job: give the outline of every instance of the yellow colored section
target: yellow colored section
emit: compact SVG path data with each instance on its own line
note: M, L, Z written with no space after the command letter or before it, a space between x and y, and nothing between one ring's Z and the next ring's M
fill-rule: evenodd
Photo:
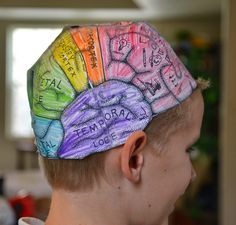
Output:
M88 74L89 80L93 83L91 84L97 85L103 82L104 80L103 66L102 61L101 50L96 26L91 26L89 27L82 27L76 28L71 30L71 33L84 58Z
M65 30L57 39L51 46L54 58L60 66L64 71L73 86L77 92L79 92L83 91L88 88L88 84L87 73L83 57L80 51L76 45L69 31Z

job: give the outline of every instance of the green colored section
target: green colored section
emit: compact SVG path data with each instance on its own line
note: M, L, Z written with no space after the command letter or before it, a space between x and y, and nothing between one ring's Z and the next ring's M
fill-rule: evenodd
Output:
M32 111L33 103L33 82L34 72L32 68L28 70L27 75L27 87L28 99L30 106L30 107Z
M51 51L47 50L41 57L34 66L32 70L34 75L33 82L33 111L35 115L44 117L50 119L57 119L60 117L61 113L70 102L74 99L75 95L75 91L68 80L66 76L58 64L54 60Z

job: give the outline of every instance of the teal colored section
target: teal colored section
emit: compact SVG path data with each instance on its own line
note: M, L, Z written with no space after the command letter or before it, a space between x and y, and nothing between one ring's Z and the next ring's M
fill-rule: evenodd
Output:
M34 130L36 141L37 148L40 154L45 157L52 158L58 158L57 153L63 139L64 133L62 125L60 121L58 120L53 120L40 117L33 115L32 116L32 126Z

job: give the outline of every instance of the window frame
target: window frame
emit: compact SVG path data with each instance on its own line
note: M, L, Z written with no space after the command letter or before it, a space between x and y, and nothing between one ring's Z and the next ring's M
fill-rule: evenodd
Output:
M5 130L4 128L5 137L9 140L10 140L33 139L33 129L31 135L24 135L20 136L16 134L14 134L13 127L13 119L12 121L14 111L13 100L13 91L12 93L13 88L14 88L12 84L13 78L13 65L12 61L13 57L13 34L14 30L19 29L51 29L49 28L56 29L63 29L64 24L34 24L36 23L28 24L21 23L19 24L12 24L7 27L6 32L6 50L5 54L6 60L5 83ZM26 81L26 77L27 71L25 71L25 79ZM46 49L43 49L42 54L43 52ZM28 102L27 103L29 106Z

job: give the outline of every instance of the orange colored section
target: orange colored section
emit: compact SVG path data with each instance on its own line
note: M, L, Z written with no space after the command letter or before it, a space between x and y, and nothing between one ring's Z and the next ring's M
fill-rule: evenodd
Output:
M71 31L72 36L78 47L83 56L85 63L87 71L88 76L93 85L97 85L103 82L105 78L104 77L103 66L101 52L99 40L97 31L97 27L93 26L89 27L83 28L85 27L73 28Z

